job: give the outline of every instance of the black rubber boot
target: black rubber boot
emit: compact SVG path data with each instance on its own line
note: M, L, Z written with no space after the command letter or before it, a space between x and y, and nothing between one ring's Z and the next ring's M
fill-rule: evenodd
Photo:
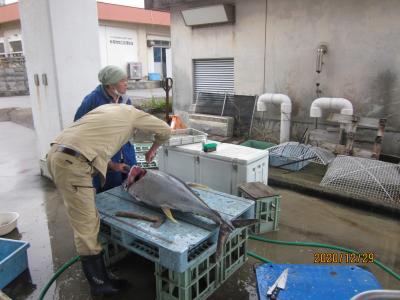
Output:
M122 286L118 287L120 284L118 279L110 279L105 266L102 253L98 254L99 255L83 256L81 257L82 267L83 271L89 283L91 290L91 294L94 296L102 296L100 295L108 296L117 294L121 290Z
M129 282L127 280L119 278L117 276L110 272L108 272L108 277L110 280L113 286L117 288L122 290L123 289L129 286Z

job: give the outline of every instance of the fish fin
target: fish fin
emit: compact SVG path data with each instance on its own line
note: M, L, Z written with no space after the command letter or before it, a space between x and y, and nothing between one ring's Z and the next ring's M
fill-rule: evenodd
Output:
M205 190L209 190L209 187L205 185L191 182L187 183L188 186L192 188L197 188Z
M231 222L232 224L235 228L249 226L249 225L253 225L259 222L259 220L257 219L238 219L236 220L232 220Z
M165 207L161 207L163 211L167 218L171 220L172 222L177 223L179 222L174 218L170 209L170 208Z
M218 260L223 252L224 247L228 239L230 234L233 230L232 226L228 223L226 222L222 222L220 226L217 244L216 257L217 261Z
M166 220L165 216L161 215L159 217L159 221L156 222L151 225L151 227L155 228L159 228L165 221Z

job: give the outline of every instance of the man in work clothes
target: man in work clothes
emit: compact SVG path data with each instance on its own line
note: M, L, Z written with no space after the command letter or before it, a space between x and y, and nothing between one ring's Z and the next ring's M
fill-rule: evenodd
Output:
M127 74L119 67L110 65L101 69L98 74L98 78L101 84L94 90L84 98L74 117L74 122L81 118L85 114L101 105L113 103L126 104L132 105L131 99L125 94L127 90ZM121 185L126 178L127 169L136 164L136 156L134 147L129 141L123 145L111 159L107 170L106 181L102 188L99 175L94 176L93 181L93 185L98 193L115 187Z
M100 176L101 181L104 185L109 160L129 139L136 129L146 130L155 134L154 144L146 154L146 159L149 163L154 157L159 146L169 139L170 128L164 121L137 109L130 105L120 104L108 104L97 107L67 128L52 142L52 146L47 156L48 168L56 186L61 194L65 205L68 218L73 229L76 250L82 259L82 268L91 288L92 295L114 295L124 286L124 281L113 278L107 273L102 256L102 247L98 240L100 222L98 212L95 206L95 191L92 184L92 178L97 172Z

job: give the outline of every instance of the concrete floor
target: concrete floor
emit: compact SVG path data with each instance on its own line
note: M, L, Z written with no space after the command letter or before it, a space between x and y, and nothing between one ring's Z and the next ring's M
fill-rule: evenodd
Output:
M0 150L0 198L2 211L16 211L20 213L18 229L4 237L24 240L31 244L28 250L29 262L29 270L7 287L3 291L14 299L37 299L41 290L54 271L75 254L72 239L72 233L64 212L64 207L56 190L50 181L40 176L35 144L35 131L11 122L0 122L0 140L4 141ZM286 189L277 189L282 196L280 228L278 232L265 234L266 237L294 241L312 241L333 244L365 251L373 251L383 262L400 273L400 221L377 214L351 208L323 199L306 196ZM131 254L124 260L113 267L115 273L127 277L132 283L132 287L116 299L135 299L155 299L154 271L152 263ZM211 299L257 299L253 266L259 262L250 258L247 263L215 292ZM91 299L88 286L77 264L64 273L48 293L46 299ZM313 253L322 249L277 246L250 241L250 249L274 262L283 263L313 263ZM384 288L399 288L399 282L371 264L370 268Z

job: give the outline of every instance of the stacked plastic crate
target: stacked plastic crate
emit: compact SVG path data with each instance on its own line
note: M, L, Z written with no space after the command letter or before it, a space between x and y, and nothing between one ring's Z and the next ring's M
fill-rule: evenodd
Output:
M140 167L146 169L154 169L158 168L158 159L157 154L154 159L151 163L147 163L145 157L146 152L151 148L152 144L153 143L135 143L135 148L137 164Z
M239 196L249 199L255 200L255 214L254 218L258 219L260 221L258 223L250 227L251 232L257 234L278 230L279 217L280 211L280 195L275 192L272 188L260 182L250 182L248 183L244 183L239 186Z
M177 129L171 131L171 136L168 141L163 146L176 146L197 143L206 142L207 138L207 134L203 132L190 128L184 129ZM154 159L151 163L147 163L145 157L146 152L152 147L152 143L134 143L137 161L137 165L142 168L153 169L158 168L158 155L156 155Z
M232 233L224 248L222 256L217 261L215 251L209 253L205 258L197 259L196 263L185 271L180 273L164 267L161 264L155 263L156 286L157 300L202 300L206 299L220 286L237 270L242 266L247 259L247 229L245 228Z

